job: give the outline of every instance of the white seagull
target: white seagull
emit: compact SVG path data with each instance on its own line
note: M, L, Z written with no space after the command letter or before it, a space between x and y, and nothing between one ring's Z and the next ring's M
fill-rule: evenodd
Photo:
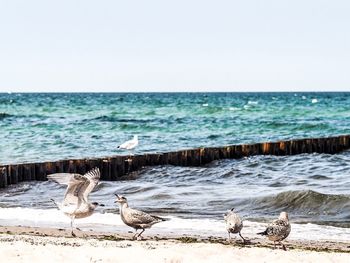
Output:
M130 208L128 205L127 199L125 197L115 194L117 198L115 202L120 204L120 213L122 221L127 225L135 229L135 234L132 239L141 238L141 234L145 231L145 229L149 228L153 225L160 222L169 220L170 219L162 218L157 216L151 215L142 211ZM143 230L139 233L137 233L138 228Z
M74 173L57 173L46 176L50 180L52 180L60 184L68 185L65 193L63 203L56 203L52 198L52 200L63 213L68 216L71 220L71 232L72 236L76 236L73 231L73 225L74 219L79 218L84 218L90 216L98 205L103 206L103 204L99 204L95 202L90 203L88 200L88 196L98 183L100 176L100 172L97 167L82 175Z
M123 143L116 148L120 149L124 149L129 150L129 151L134 149L134 148L138 146L139 141L138 140L138 135L134 135L133 139L131 140L129 140Z
M274 242L274 246L276 249L276 242L277 242L282 245L282 249L287 250L286 249L285 245L280 242L289 236L291 229L291 225L290 225L288 216L287 212L281 212L278 219L275 220L271 222L268 226L265 231L258 233L260 235L264 235L268 237L268 239Z

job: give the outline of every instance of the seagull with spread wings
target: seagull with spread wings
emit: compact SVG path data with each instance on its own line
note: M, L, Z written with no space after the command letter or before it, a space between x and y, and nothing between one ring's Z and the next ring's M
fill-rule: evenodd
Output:
M92 215L95 209L98 205L105 206L96 202L89 202L88 196L92 191L98 183L100 176L100 172L98 168L95 168L82 175L74 173L58 173L52 174L47 176L48 179L56 182L60 184L68 185L65 193L63 203L58 203L53 200L59 209L66 215L71 219L71 231L72 236L76 236L73 231L73 223L75 219L84 218Z

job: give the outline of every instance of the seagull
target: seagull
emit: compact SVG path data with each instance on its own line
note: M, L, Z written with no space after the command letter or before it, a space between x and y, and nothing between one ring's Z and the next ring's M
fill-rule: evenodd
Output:
M97 206L105 206L96 202L89 203L88 196L98 183L100 176L100 172L98 168L95 168L82 175L74 173L57 173L46 176L50 180L52 180L60 184L68 185L64 198L63 203L57 203L52 199L51 199L56 205L59 210L60 210L71 219L71 232L72 236L76 236L73 231L73 223L76 218L84 218L90 216L94 211Z
M116 148L120 149L124 149L129 150L129 151L134 149L137 145L138 146L139 141L138 140L138 135L134 135L133 139L131 140L129 140L123 143Z
M229 237L229 241L231 240L230 233L236 234L238 233L241 238L242 238L244 243L246 243L246 239L242 237L241 232L241 231L243 227L243 223L239 215L234 212L234 208L233 208L227 212L224 216L224 220L226 221L226 228L228 232Z
M127 199L123 196L118 196L120 195L115 194L117 198L115 202L120 204L120 213L122 221L127 225L135 229L135 234L132 239L138 239L138 238L142 239L141 235L145 230L145 229L149 228L153 225L160 222L169 220L170 219L163 218L156 216L134 209L130 208L128 205ZM137 233L138 228L143 230L139 233Z
M282 246L285 251L286 249L285 245L280 242L289 236L291 229L291 225L290 225L288 216L287 212L281 212L278 219L277 219L273 221L268 226L265 231L256 234L263 235L264 235L268 237L268 239L274 242L274 246L276 249L276 242L279 242Z

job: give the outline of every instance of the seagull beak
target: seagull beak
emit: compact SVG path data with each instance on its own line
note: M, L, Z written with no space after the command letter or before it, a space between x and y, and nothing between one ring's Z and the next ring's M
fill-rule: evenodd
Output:
M116 203L117 203L120 198L118 194L115 194L115 195L117 198L118 199L113 202Z

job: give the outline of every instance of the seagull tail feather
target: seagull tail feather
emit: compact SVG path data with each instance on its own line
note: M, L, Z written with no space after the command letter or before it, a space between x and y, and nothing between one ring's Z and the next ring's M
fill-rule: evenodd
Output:
M52 201L55 205L58 210L59 210L59 207L55 200L51 198L50 201Z
M153 217L161 221L168 221L171 219L169 218L165 218L157 216L152 215L154 216Z
M267 235L267 230L265 230L265 231L257 233L259 235L264 235L262 236Z

